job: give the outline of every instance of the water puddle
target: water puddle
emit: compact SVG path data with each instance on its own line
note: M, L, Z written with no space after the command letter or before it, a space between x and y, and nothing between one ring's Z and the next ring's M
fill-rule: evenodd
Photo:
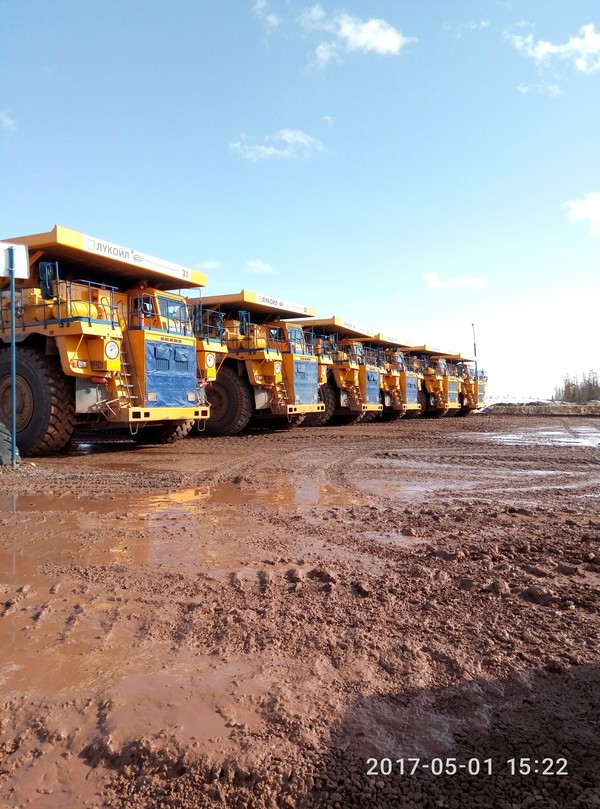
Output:
M185 490L151 497L146 503L156 509L177 505L188 507L199 504L212 505L238 505L253 504L278 508L293 512L302 507L348 507L362 503L362 499L358 493L350 492L316 480L305 478L290 478L290 476L263 476L262 482L224 482L209 486Z
M512 445L565 446L579 446L600 447L600 429L592 425L569 425L568 427L551 430L540 430L533 428L526 428L514 433L501 433L483 434L475 437L479 440L488 441L499 444Z
M281 475L264 477L260 482L224 482L172 492L164 492L147 496L140 494L135 496L98 494L92 497L56 494L52 491L45 494L28 495L0 494L0 512L84 512L93 515L120 512L122 520L134 516L143 517L179 507L187 509L202 505L238 505L253 504L276 507L291 511L306 506L329 508L334 507L349 507L364 502L359 494L308 478L296 478Z

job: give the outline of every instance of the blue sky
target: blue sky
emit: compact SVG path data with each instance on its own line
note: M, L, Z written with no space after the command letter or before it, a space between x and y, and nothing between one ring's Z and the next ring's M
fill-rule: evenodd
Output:
M337 315L404 339L472 353L471 323L475 322L480 363L489 371L492 396L550 396L565 372L599 371L598 307L600 283L600 5L588 0L480 0L385 0L307 3L289 0L0 0L1 34L0 135L3 155L2 238L47 230L57 223L205 271L210 279L207 295L249 288L316 306L320 316Z

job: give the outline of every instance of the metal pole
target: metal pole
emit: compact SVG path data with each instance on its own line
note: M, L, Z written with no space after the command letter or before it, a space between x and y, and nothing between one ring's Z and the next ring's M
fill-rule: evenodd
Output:
M15 280L14 257L14 251L13 247L8 247L8 257L10 284L10 306L11 328L10 336L11 354L11 406L12 410L11 417L11 448L12 468L15 469L17 465L16 430L16 415L17 411L16 398L16 332L15 309Z
M476 347L475 326L472 322L473 340L474 351L475 367L475 372L476 378L478 378L478 374L477 353Z

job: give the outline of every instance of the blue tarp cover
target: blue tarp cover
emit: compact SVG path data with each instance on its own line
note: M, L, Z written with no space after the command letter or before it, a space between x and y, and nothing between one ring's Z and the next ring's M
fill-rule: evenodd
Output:
M416 377L408 376L406 378L406 391L407 403L412 404L418 404L418 382Z
M298 360L294 360L294 392L295 404L316 404L318 401L318 363Z
M148 340L145 347L146 365L146 398L145 407L193 407L196 403L196 355L195 346L175 346L157 341ZM152 399L148 398L149 393L153 394Z
M366 400L368 404L376 404L380 402L380 383L379 378L380 376L378 371L367 370L366 375Z

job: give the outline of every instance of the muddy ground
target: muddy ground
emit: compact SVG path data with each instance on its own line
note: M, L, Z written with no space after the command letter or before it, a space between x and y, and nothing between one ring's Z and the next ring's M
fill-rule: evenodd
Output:
M0 807L69 807L142 808L265 807L600 807L599 635L600 537L600 424L599 420L482 416L460 419L255 433L233 438L190 438L175 446L139 448L126 443L73 444L67 454L0 471Z

